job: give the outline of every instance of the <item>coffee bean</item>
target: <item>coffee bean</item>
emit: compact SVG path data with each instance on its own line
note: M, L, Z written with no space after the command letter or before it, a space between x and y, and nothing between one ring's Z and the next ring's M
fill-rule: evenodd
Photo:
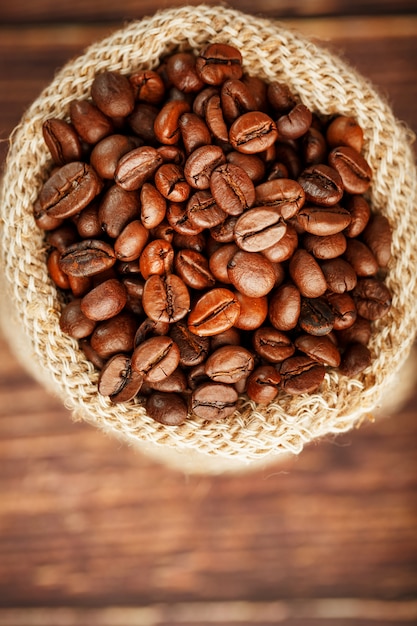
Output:
M315 336L308 334L298 336L294 342L296 348L314 360L331 367L338 367L341 360L340 352L332 341L328 336Z
M349 328L354 324L357 317L357 313L355 303L353 299L349 293L345 292L343 293L327 293L326 296L327 301L335 317L333 326L334 330L343 330Z
M209 336L218 334L232 327L238 318L240 313L240 306L234 294L230 290L223 288L214 288L201 296L194 305L188 317L188 326L191 332L200 336Z
M105 115L91 102L87 100L72 100L69 106L71 123L75 128L80 138L88 144L95 144L107 136L114 132L113 122Z
M283 237L277 242L270 247L262 250L262 254L269 260L274 263L281 263L290 259L297 248L298 244L298 236L294 227L287 223L286 231Z
M135 139L119 134L113 134L103 139L95 145L90 155L90 163L101 178L105 179L112 180L114 176L118 162L123 155L137 147Z
M210 190L218 206L229 215L238 216L253 205L255 200L255 189L253 184L247 173L239 166L227 163L216 168L213 172L210 179Z
M210 382L201 385L193 391L191 399L191 409L196 416L208 421L213 421L226 418L230 416L235 412L238 398L238 394L232 386L220 383Z
M63 120L55 118L50 118L43 123L42 130L44 139L47 146L55 163L59 165L63 165L72 161L79 161L82 157L82 147L78 136L73 126Z
M308 233L303 237L303 244L306 250L312 254L317 259L324 260L336 258L344 254L347 245L346 238L342 232L339 232L334 234L322 236Z
M360 278L356 286L353 291L353 295L359 315L369 320L375 320L384 316L391 309L391 295L387 287L381 281L376 278Z
M298 249L294 254L290 260L289 267L289 272L292 279L298 288L302 296L309 298L315 298L324 294L328 286L326 280L325 276L320 266L311 254L302 249Z
M124 117L130 114L134 107L134 96L133 89L127 77L117 72L104 71L96 75L91 86L91 95L94 102L99 109L106 115L113 118Z
M335 148L342 145L351 147L360 153L363 145L363 131L354 118L346 116L338 116L332 120L327 129L326 134L326 138L328 143L331 148Z
M98 323L93 332L90 339L91 346L99 356L105 360L118 353L128 353L132 351L134 346L134 339L138 324L137 319L130 313L126 312L122 312L117 315L105 321Z
M349 146L340 146L332 150L329 155L329 164L336 170L342 179L344 188L348 193L357 194L365 193L368 189L370 185L372 174L371 168L362 155L353 148Z
M256 330L253 336L252 343L255 350L258 355L265 360L271 363L278 363L293 355L295 351L295 348L289 337L283 332L271 327L265 326Z
M298 322L300 326L303 330L311 335L321 337L330 333L334 326L335 317L332 309L324 298L302 298L301 305L300 316Z
M132 369L131 364L131 360L128 355L123 354L119 354L112 357L104 366L100 374L98 385L99 393L105 396L109 396L112 403L126 402L134 398L140 390L143 382L143 377Z
M156 187L163 197L174 202L182 202L187 200L190 194L190 187L184 176L183 168L180 166L173 163L167 163L160 166L156 172L154 179Z
M96 321L106 320L116 315L121 312L125 305L127 300L126 288L116 279L110 279L100 284L87 293L81 300L81 311L90 319Z
M249 88L242 80L234 79L229 79L224 82L221 89L221 104L224 115L228 123L232 123L235 119L245 112L257 110L257 102L255 97L251 92Z
M236 293L236 297L240 305L240 313L238 318L235 322L235 327L242 330L250 331L255 330L263 324L268 314L268 300L267 296L255 297L250 297L238 291Z
M151 275L158 275L162 276L171 272L173 267L174 257L174 251L171 244L167 241L163 239L154 239L148 243L142 251L139 264L141 274L146 281Z
M187 380L184 372L180 366L175 369L173 373L162 380L151 383L146 383L151 389L159 391L166 393L183 393L187 391Z
M185 93L196 92L201 90L204 86L203 82L196 71L196 58L192 53L186 52L179 52L168 57L166 68L168 79L173 83L176 88Z
M119 236L123 229L130 221L138 218L140 202L138 191L129 191L122 188L117 185L111 185L104 194L100 203L98 213L98 219L102 230L110 237L115 239Z
M293 284L289 283L281 286L273 292L269 302L269 319L274 328L281 331L288 331L294 329L297 325L300 314L301 306L301 297L300 290Z
M281 113L288 113L296 104L295 98L287 84L279 81L273 81L267 85L267 93L268 101L275 110Z
M277 128L279 136L286 139L297 139L304 135L311 126L312 118L312 113L304 104L298 103L286 114L278 118L277 123Z
M208 127L215 139L220 142L227 143L228 141L228 129L224 118L219 94L215 94L208 99L205 108L205 120Z
M49 254L47 260L47 268L50 276L53 281L57 287L61 289L66 290L70 289L69 276L65 273L64 273L59 264L61 254L58 249L53 249Z
M151 146L143 146L126 153L119 161L115 173L115 180L118 185L127 191L132 191L140 188L144 182L151 178L162 163L162 156L158 153L156 149Z
M349 344L358 342L368 346L372 334L372 330L370 321L360 316L357 316L355 322L350 326L337 332L337 339L339 344L344 347Z
M303 189L298 182L287 178L281 179L276 178L263 183L257 186L255 190L256 194L256 205L261 206L270 207L276 210L286 220L295 216L304 204L305 200L305 194Z
M209 353L210 345L209 337L198 336L190 331L188 327L184 322L180 321L172 325L170 329L170 335L178 347L180 352L180 365L187 367L192 367L204 361Z
M236 244L243 250L250 252L259 252L271 247L282 239L286 232L287 227L285 222L277 212L267 208L258 207L245 211L238 219L234 228Z
M154 123L154 130L156 138L160 143L167 145L174 145L180 140L181 132L179 122L180 119L183 114L190 111L190 105L184 100L170 100L162 107L157 116Z
M274 288L276 277L272 263L259 253L249 252L239 249L229 262L227 268L229 279L235 288L243 294L249 297L258 298L266 295Z
M129 79L133 89L134 95L136 100L146 102L152 104L159 104L162 100L165 94L165 86L163 80L156 71L150 70L139 70L130 75Z
M59 261L59 265L62 271L69 275L77 277L93 276L102 272L112 267L116 261L116 256L112 247L103 241L99 240L83 240L83 241L75 243L67 247L62 253Z
M212 143L210 130L204 120L198 115L192 112L187 112L182 114L179 120L179 127L183 143L187 154L191 154L195 150L200 147L208 145Z
M81 299L75 299L67 304L62 311L60 319L60 327L63 332L76 339L87 337L93 332L96 325L96 322L85 315L81 309Z
M184 318L188 314L190 307L190 295L186 285L179 277L174 274L170 274L166 276L162 276L154 274L147 279L144 288L142 300L142 305L147 316L153 320L158 321L172 323Z
M321 263L320 267L327 283L328 289L336 293L342 293L353 290L357 282L357 276L354 270L350 264L339 256L338 258L327 260Z
M298 182L304 190L306 201L322 206L334 206L340 201L343 195L343 181L338 171L333 167L323 164L318 164L307 167L298 178Z
M200 253L193 250L187 250L185 249L178 252L175 258L175 269L177 273L188 287L199 290L206 289L214 286L215 282L215 278L209 268L208 260Z
M219 146L211 145L196 148L190 155L185 163L184 170L185 177L188 183L193 187L200 190L208 189L210 186L210 178L214 169L226 161L225 156L222 150Z
M363 232L363 239L373 254L376 261L379 267L384 268L387 266L391 257L392 233L388 219L382 215L373 215Z
M323 381L325 373L325 369L323 365L307 356L294 356L287 359L282 363L280 368L281 380L281 385L284 391L291 395L297 395L307 393L313 393L317 391Z
M366 199L363 196L355 194L347 197L344 205L351 215L351 221L343 233L348 237L357 237L362 233L369 221L371 213L371 209Z
M281 380L281 375L275 367L271 365L263 365L256 368L248 378L247 382L246 391L249 398L257 404L266 405L274 401L278 393Z
M248 376L254 367L254 360L252 354L245 348L238 346L222 346L213 352L207 359L205 366L205 370L210 379L216 382L233 384Z
M138 259L144 248L148 239L149 233L147 229L142 224L140 220L135 220L128 223L117 238L114 244L114 249L117 259L125 261L131 261Z
M347 241L347 246L344 257L350 265L351 265L357 276L372 276L378 273L379 266L377 261L373 254L366 244L356 239L349 238Z
M202 190L196 192L192 195L187 203L187 213L191 224L200 231L206 228L210 229L220 224L226 219L227 215L217 204L214 198L208 190Z
M274 144L278 137L278 134L275 122L265 113L258 111L244 113L238 117L233 123L229 131L229 140L233 148L239 152L247 154L252 154L261 152L267 149Z
M304 135L302 139L301 149L302 149L304 163L307 165L312 165L322 163L326 161L327 150L327 146L325 138L319 130L311 126Z
M355 377L369 366L371 362L371 354L368 348L361 343L350 343L343 353L342 360L339 369L340 373L350 377Z
M145 381L151 383L161 381L173 373L178 366L180 357L179 348L170 337L162 336L150 337L134 349L132 356L132 369L139 373L143 377Z
M242 75L242 56L239 50L230 45L222 43L215 43L213 44L208 44L200 53L196 61L196 69L203 82L212 85L220 85L227 79L239 79Z
M326 207L310 205L304 205L297 215L297 220L304 230L309 233L323 237L333 235L340 233L349 226L351 219L349 212L338 205Z
M187 405L181 396L176 393L153 392L147 399L145 407L147 413L151 418L160 423L167 426L177 426L181 424L186 420L188 413Z

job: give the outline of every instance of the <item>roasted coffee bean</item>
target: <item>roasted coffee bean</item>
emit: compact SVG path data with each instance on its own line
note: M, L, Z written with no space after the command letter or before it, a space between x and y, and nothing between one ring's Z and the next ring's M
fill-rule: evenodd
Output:
M197 73L195 66L196 66L196 58L191 52L179 52L168 57L166 67L167 75L169 80L176 88L185 93L196 92L201 90L205 85Z
M206 46L200 53L196 61L196 69L203 82L212 85L220 85L227 79L239 79L242 75L242 56L239 50L227 44L221 43L213 43Z
M357 276L372 276L376 274L379 268L378 263L372 252L366 244L356 239L349 238L347 241L347 246L344 257L353 268Z
M326 296L327 301L330 306L335 317L333 327L334 330L343 330L349 328L354 324L357 317L357 313L355 303L353 299L349 293L345 292L346 293L327 293Z
M296 105L296 101L288 85L285 83L277 81L273 81L267 85L267 98L272 107L279 113L288 113Z
M287 223L286 231L283 237L271 247L262 250L262 254L269 260L274 263L281 263L290 259L297 248L298 244L298 236L296 230L291 225Z
M194 193L187 202L187 211L191 224L200 231L206 228L210 229L220 224L226 219L227 215L217 204L214 198L208 190L202 190Z
M298 103L287 113L278 118L277 123L277 129L280 138L289 139L298 139L307 132L311 125L312 119L312 113L304 104Z
M98 385L99 393L105 396L109 396L111 401L114 403L126 402L132 399L137 395L141 388L143 381L142 375L132 370L130 357L125 354L119 354L112 357L104 366L100 374Z
M127 295L126 309L139 316L143 315L142 299L144 286L145 282L141 277L132 275L134 276L126 276L120 279L126 289Z
M281 179L277 178L263 183L257 186L255 190L256 194L255 202L257 206L261 206L270 207L274 209L286 220L295 216L304 204L305 200L305 194L303 188L295 181L287 178Z
M205 370L210 379L217 382L233 384L248 376L254 367L254 359L251 353L245 348L238 346L222 346L213 352L207 359L205 366Z
M295 351L295 348L289 337L283 332L268 326L263 326L262 328L258 328L253 335L252 344L255 351L261 358L271 363L278 363L293 355Z
M298 321L299 325L303 330L311 335L319 336L320 337L328 334L333 330L335 317L331 307L324 298L302 298L301 305L300 316Z
M171 338L166 336L159 336L149 338L135 348L132 357L132 368L142 376L146 382L151 383L161 381L173 373L178 366L180 357L179 348Z
M190 331L188 327L184 322L180 321L172 325L170 331L170 335L177 345L180 352L180 365L187 367L192 367L206 360L210 347L210 341L208 337L198 336Z
M146 280L142 300L142 305L147 316L155 321L172 323L184 318L188 313L190 309L190 295L186 285L179 277L174 274L170 274L166 276L152 275Z
M342 145L351 147L360 153L363 145L363 131L354 118L346 116L338 116L332 120L327 129L326 134L327 143L332 149Z
M234 241L234 232L235 226L238 216L229 216L222 222L216 226L211 229L210 233L210 237L214 240L219 243L230 243Z
M156 421L167 426L177 426L183 423L187 419L188 413L187 405L183 398L179 394L171 392L153 392L147 399L145 406L147 414Z
M221 104L224 115L228 123L232 123L235 119L245 112L254 111L258 108L256 99L248 87L243 81L236 79L229 79L224 82L221 89Z
M346 242L346 238L342 232L339 232L334 234L323 236L307 233L303 238L303 244L306 250L312 254L317 259L324 260L336 258L340 256L345 252L347 243Z
M325 276L320 266L313 256L305 250L299 248L291 258L289 264L289 272L292 279L298 288L302 296L309 298L315 298L324 294L328 287Z
M149 232L143 225L140 220L133 220L127 224L117 238L114 244L114 249L117 259L128 262L139 258L148 240Z
M308 334L298 336L295 340L295 347L300 351L304 353L312 359L330 367L338 367L341 360L341 356L339 351L331 339L327 336L315 336Z
M60 318L60 327L63 332L71 337L78 339L84 338L90 336L96 326L96 322L87 317L81 310L81 299L74 299L63 308Z
M357 237L362 233L369 221L371 213L371 210L368 202L362 195L358 195L347 196L344 206L349 212L351 216L351 221L343 233L348 237Z
M239 166L227 163L216 168L213 172L210 179L210 190L218 206L229 215L238 216L253 205L255 201L255 189L253 184L247 173Z
M191 154L195 150L200 147L211 144L212 142L210 130L202 117L193 112L187 112L182 114L179 120L179 127L183 143L187 154Z
M107 320L121 312L125 305L127 300L127 295L126 290L122 283L116 279L109 279L95 287L84 296L81 301L81 310L90 320L98 321Z
M344 188L348 193L357 194L361 194L366 192L370 185L372 174L371 168L362 155L353 148L349 146L340 146L332 150L329 155L329 163L338 173L342 180Z
M370 221L363 232L363 239L373 254L376 261L379 267L384 268L387 266L391 257L392 233L388 219L382 215L373 215Z
M144 279L148 279L152 275L163 275L168 274L172 271L174 260L174 251L171 244L167 241L162 239L154 239L148 243L142 251L139 263L140 271Z
M83 239L99 239L102 235L102 229L99 217L99 203L94 201L84 209L76 216L74 221L76 225L79 236Z
M281 386L283 390L291 395L297 395L307 393L313 393L317 391L323 381L325 373L325 367L321 364L307 356L294 356L287 359L282 363L280 368L281 380Z
M241 343L241 334L239 330L234 326L218 334L214 335L210 337L210 347L212 352L224 345L234 345L239 346Z
M206 87L195 96L192 107L193 112L201 118L205 117L206 106L210 98L214 95L219 93L219 89L213 86L211 87Z
M279 385L281 381L281 376L277 369L272 365L263 365L256 368L248 378L246 388L246 392L250 400L251 400L258 404L269 404L275 399L278 394L279 389Z
M90 339L91 346L101 358L106 359L118 353L128 353L132 351L134 346L134 339L138 324L136 317L127 312L122 312L114 317L105 321L98 323L93 332Z
M265 175L265 164L259 156L252 154L245 154L235 151L231 151L226 155L227 162L232 164L238 166L246 172L254 184L260 183Z
M201 253L191 250L185 250L178 251L174 264L176 273L180 276L186 285L191 288L199 290L206 289L214 286L215 282L215 278L209 268L209 264L206 258Z
M87 100L72 100L70 103L70 119L80 138L88 144L95 144L114 131L114 126L112 121L97 108L94 104Z
M369 278L359 278L352 294L356 304L358 314L368 320L375 320L384 316L391 309L391 295L385 284L376 278L371 277Z
M336 169L324 164L318 164L307 167L298 178L298 182L304 190L306 201L322 206L332 206L337 204L342 198L344 189L342 178Z
M233 148L239 152L250 154L258 153L268 149L278 139L278 134L275 122L265 113L258 111L254 111L245 113L238 117L231 126L229 132L229 140Z
M371 362L371 354L368 348L361 343L353 343L348 345L343 353L341 362L339 368L340 373L350 377L355 377L369 366Z
M196 416L208 421L213 421L226 418L230 416L235 412L238 398L237 392L232 386L225 384L213 382L209 382L201 385L193 391L191 399L191 409Z
M180 119L183 114L190 111L190 105L184 100L170 100L160 110L154 122L154 130L156 138L160 143L167 145L173 145L178 143L181 133L179 122Z
M199 253L204 252L206 243L205 235L201 233L194 235L184 235L180 233L174 233L172 243L173 247L180 251L185 249L189 250L193 250Z
M135 140L131 137L119 134L114 134L106 137L96 144L90 155L90 163L101 178L112 180L114 176L118 161L123 155L137 147Z
M329 290L339 294L344 292L353 290L357 282L357 276L354 270L350 264L339 256L338 258L327 260L321 263L320 267L326 281Z
M319 130L311 126L304 135L302 139L302 143L301 148L305 165L310 165L322 163L326 161L327 151L327 146L325 138Z
M205 120L208 127L215 139L224 143L228 142L228 129L224 118L219 94L216 94L209 98L205 107Z
M289 173L287 167L282 163L278 161L274 161L268 169L267 179L268 181L278 179L289 179Z
M162 157L158 151L153 146L142 146L127 153L119 160L114 177L117 184L127 191L131 191L139 189L146 181L152 177L163 162Z
M281 331L288 331L294 329L297 325L300 314L301 306L301 297L300 290L294 285L290 283L279 286L273 293L269 301L269 319L274 328Z
M229 262L227 268L229 279L235 288L243 294L249 297L258 298L266 295L272 290L275 285L276 277L275 271L271 262L259 253L249 252L239 249Z
M169 333L170 326L168 322L155 321L149 318L145 318L145 319L139 326L136 333L134 341L134 346L136 347L140 345L147 339L153 336L163 336Z
M65 224L59 226L53 230L48 232L46 236L46 241L49 246L57 249L61 253L65 251L67 247L77 242L78 239L76 230L72 224Z
M43 123L42 130L44 139L47 146L55 163L59 165L63 165L72 161L80 161L82 157L82 147L78 136L73 126L65 121L57 118L50 118Z
M208 189L210 186L210 178L213 171L216 167L225 163L226 159L222 150L219 146L211 145L196 148L190 155L185 163L184 170L185 177L188 183L193 187L200 190Z
M95 171L89 164L78 161L74 161L64 165L60 168L46 181L41 190L39 197L41 208L44 211L50 216L61 219L69 217L78 213L90 203L101 191L103 187L103 183Z
M338 344L345 348L348 344L358 342L367 346L371 338L372 333L371 322L361 316L357 316L354 324L345 329L336 332Z
M157 147L157 151L161 156L164 163L174 163L183 166L185 162L185 156L184 152L181 148L176 145L161 145Z
M91 86L91 95L94 102L99 109L106 115L112 118L124 117L130 114L134 107L134 92L128 78L118 72L105 71L96 75Z
M145 228L150 229L157 227L164 219L166 214L166 207L167 205L166 200L153 184L146 182L143 185L140 191L140 218Z
M272 209L257 207L246 211L239 217L235 225L235 240L237 245L243 250L250 252L259 252L271 247L282 239L286 232L287 227L285 222L279 214Z
M250 92L256 103L256 110L266 111L268 109L267 90L267 83L261 78L257 76L251 75L244 73L241 80L248 88Z
M126 225L131 221L139 217L139 207L140 203L138 191L128 191L116 185L112 185L105 193L100 203L98 213L98 217L102 230L110 237L114 239L118 237Z
M189 212L186 205L183 203L176 203L172 202L168 204L166 212L166 218L168 223L173 230L173 231L186 236L189 235L195 235L200 233L204 230L204 226L200 226L192 221L191 221ZM197 209L198 204L196 206Z
M242 330L250 331L255 330L263 324L268 314L268 300L267 296L257 297L250 297L238 291L236 293L236 297L240 305L240 313L238 318L235 322L235 327Z
M70 289L69 276L65 273L64 273L59 264L61 254L58 249L53 249L49 254L47 260L47 268L50 276L53 281L57 287L61 289L66 290Z
M103 241L99 240L83 240L83 241L75 243L67 247L61 254L59 265L62 271L69 275L77 277L93 276L112 267L116 261L116 256L112 247Z
M190 194L190 187L185 179L183 169L178 165L171 163L167 163L160 166L156 172L154 178L155 186L165 199L175 202L182 202L187 200Z
M351 216L347 210L338 205L325 207L324 206L304 205L297 215L297 220L304 230L309 233L323 237L333 235L341 232L350 224Z
M200 336L209 336L218 334L232 327L238 318L240 313L240 306L234 294L230 290L223 288L215 288L204 294L197 300L188 316L188 326L191 332Z
M158 381L151 383L147 383L151 389L167 393L183 393L187 391L187 380L184 372L182 368L177 366L177 369L169 376L160 381Z
M134 95L136 100L143 101L152 104L159 104L162 100L165 94L165 86L163 80L156 71L150 70L140 70L130 75L129 79L133 89Z
M93 285L92 281L92 277L83 277L68 275L68 280L70 287L72 293L74 297L79 298L83 296L91 289Z

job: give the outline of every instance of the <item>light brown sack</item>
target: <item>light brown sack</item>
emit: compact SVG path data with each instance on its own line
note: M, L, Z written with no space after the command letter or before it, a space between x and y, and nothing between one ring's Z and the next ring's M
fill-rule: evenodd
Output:
M347 431L380 405L383 394L400 370L412 347L417 321L417 262L415 236L417 229L417 176L411 147L412 133L395 119L388 105L365 79L335 56L276 22L251 16L224 7L186 6L161 12L152 17L137 21L92 46L81 56L66 65L28 110L13 134L0 197L2 224L1 264L1 306L5 334L21 362L43 385L57 395L74 415L139 446L165 462L190 471L218 472L224 469L240 469L275 460L284 453L298 454L306 443L329 434ZM160 58L178 48L199 51L207 42L230 42L242 51L245 71L267 80L284 80L312 111L324 115L340 114L355 117L364 131L364 154L374 171L370 197L374 210L387 216L393 228L392 258L386 282L393 295L392 309L387 316L377 322L370 346L373 364L356 379L348 379L334 371L327 373L319 393L292 397L282 394L270 406L258 408L246 398L241 398L238 410L231 418L208 424L191 417L180 427L164 427L147 417L143 408L135 401L115 406L96 392L98 374L86 360L76 341L62 334L59 327L60 298L46 271L46 249L42 233L35 225L32 208L45 178L50 157L42 137L42 122L50 116L66 118L70 100L88 96L95 73L105 69L129 73L140 68L152 69Z

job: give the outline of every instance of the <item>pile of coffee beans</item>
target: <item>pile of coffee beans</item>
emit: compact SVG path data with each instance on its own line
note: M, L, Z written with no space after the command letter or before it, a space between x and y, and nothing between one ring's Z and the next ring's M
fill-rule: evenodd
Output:
M325 119L313 114L283 82L270 82L243 73L241 52L228 44L212 43L197 55L183 50L164 58L155 70L139 70L128 76L107 70L95 75L90 98L71 101L68 120L50 118L43 124L43 135L55 163L34 207L35 221L46 233L49 275L65 296L60 322L62 331L78 340L87 358L100 370L98 391L116 403L141 397L149 416L167 425L181 424L190 412L206 421L224 418L234 413L240 393L258 404L269 404L280 393L299 394L319 391L327 368L337 368L342 375L356 376L372 362L368 345L374 321L389 311L392 298L383 281L391 250L391 230L386 217L373 213L366 197L373 173L362 154L363 131L354 119L340 115Z

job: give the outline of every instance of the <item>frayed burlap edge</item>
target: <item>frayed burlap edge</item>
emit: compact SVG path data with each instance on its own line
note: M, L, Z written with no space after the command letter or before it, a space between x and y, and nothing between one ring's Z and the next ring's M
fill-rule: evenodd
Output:
M13 133L0 198L2 225L1 267L3 320L6 324L6 335L20 360L42 384L59 396L76 418L85 420L130 442L139 444L163 459L179 453L177 459L189 459L188 470L205 468L205 458L213 457L214 467L222 467L222 459L230 462L230 467L240 467L287 453L298 454L306 443L323 436L349 430L377 407L383 395L409 354L416 331L417 309L417 261L414 237L417 227L416 197L417 177L411 145L412 133L395 119L389 106L366 80L340 59L277 22L247 15L232 9L202 5L168 10L132 23L87 49L85 53L67 64L31 106ZM343 114L355 117L363 128L365 136L364 153L374 172L370 198L374 208L388 217L393 229L393 255L386 282L393 295L393 306L388 316L378 322L370 346L373 357L372 365L357 379L350 380L334 372L327 373L319 393L294 398L281 394L269 407L258 407L241 396L239 408L232 417L216 423L205 423L192 416L182 426L171 428L154 423L136 401L114 406L96 391L97 374L72 339L62 335L59 328L60 300L46 272L44 237L33 222L32 209L50 164L50 158L43 141L41 129L43 121L50 116L67 117L70 100L87 96L95 73L105 69L129 73L138 68L154 68L162 56L178 48L199 51L206 42L225 41L242 49L245 71L268 80L284 80L310 109L323 115Z

